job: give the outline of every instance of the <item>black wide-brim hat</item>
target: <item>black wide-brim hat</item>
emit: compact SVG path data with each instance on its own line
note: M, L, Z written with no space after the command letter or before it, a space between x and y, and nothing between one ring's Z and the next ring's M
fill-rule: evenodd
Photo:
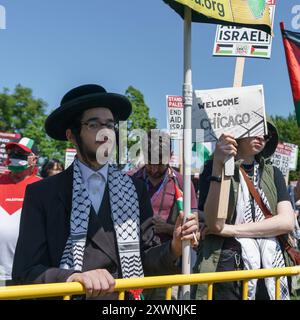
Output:
M101 107L110 109L116 121L126 121L130 115L132 110L132 106L128 98L124 95L108 92L101 86L93 84L88 84L77 87L67 92L61 101L61 105L49 115L45 122L45 128L46 132L51 138L62 141L67 140L66 135L66 130L71 127L75 118L84 111L92 108Z

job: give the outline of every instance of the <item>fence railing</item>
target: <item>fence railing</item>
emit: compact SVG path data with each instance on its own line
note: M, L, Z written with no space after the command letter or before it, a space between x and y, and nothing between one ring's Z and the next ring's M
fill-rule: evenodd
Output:
M126 291L130 289L166 288L166 300L171 300L171 292L173 286L200 284L208 284L207 295L207 299L212 301L213 295L213 285L218 282L241 281L243 284L242 299L247 301L248 293L248 281L252 279L258 279L262 278L275 277L275 299L280 301L280 277L285 276L295 276L300 274L300 266L269 269L249 270L191 274L187 275L174 275L150 277L139 278L121 279L116 279L115 291L119 293L119 300L124 300ZM84 286L77 282L71 283L63 283L41 284L16 286L0 287L0 299L27 299L53 297L64 297L65 300L69 300L73 295L81 295L85 294Z

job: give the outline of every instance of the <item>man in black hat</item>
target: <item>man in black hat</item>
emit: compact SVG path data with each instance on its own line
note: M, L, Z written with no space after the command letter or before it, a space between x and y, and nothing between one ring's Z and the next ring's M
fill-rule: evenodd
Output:
M113 151L115 124L120 120L126 120L130 115L132 108L129 100L124 96L113 93L107 93L103 87L96 85L84 85L69 91L63 98L59 107L46 120L45 127L47 134L54 139L71 141L75 146L78 154L74 162L66 171L35 184L27 188L20 228L20 234L14 259L13 276L18 283L42 283L72 281L81 282L85 287L88 298L114 291L115 278L141 277L145 275L157 275L179 272L175 262L181 254L181 240L193 240L193 232L197 231L197 219L193 214L185 224L181 214L177 220L172 240L157 246L157 240L154 236L151 222L152 210L147 190L142 182L128 176L107 162Z

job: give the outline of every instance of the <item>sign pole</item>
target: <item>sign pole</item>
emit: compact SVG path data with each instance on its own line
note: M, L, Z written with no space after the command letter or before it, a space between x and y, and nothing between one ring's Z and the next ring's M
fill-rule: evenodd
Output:
M180 169L180 174L183 175L183 139L180 139L179 142L179 153Z
M184 18L184 81L183 86L184 108L184 123L183 152L183 172L184 186L183 190L184 212L184 219L187 219L191 211L191 161L192 139L191 125L193 97L192 84L191 55L191 9L185 5ZM191 268L191 250L189 241L183 241L182 246L182 274L190 274ZM183 293L182 300L190 300L190 286L186 284L183 288Z
M222 219L227 219L228 203L230 190L231 178L234 174L234 158L230 157L225 163L222 172L222 179L220 193L218 208L217 218ZM245 57L237 57L236 62L235 73L234 78L234 82L233 87L241 87L242 85L244 69L245 61Z

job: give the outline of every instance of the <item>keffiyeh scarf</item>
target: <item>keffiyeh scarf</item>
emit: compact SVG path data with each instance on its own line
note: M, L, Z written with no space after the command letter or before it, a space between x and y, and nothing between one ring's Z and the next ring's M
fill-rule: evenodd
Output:
M117 241L122 273L123 278L139 277L143 277L143 270L140 253L140 244L139 205L137 193L134 185L130 177L120 171L115 167L110 165L108 171L108 184L112 218L116 234ZM78 159L75 159L73 166L73 183L72 206L70 221L70 234L66 244L60 264L60 268L67 269L72 269L78 271L82 271L84 254L90 213L91 209L91 200L82 180L81 172L78 163Z
M285 267L284 257L279 243L276 237L262 238L245 238L237 237L236 239L241 244L242 252L242 257L245 269L276 268ZM237 215L235 224L241 224L245 223L258 222L265 219L264 215L260 208L254 200L252 204L251 196L245 181L240 171L240 181L238 197L236 211ZM260 175L259 172L259 165L255 162L254 167L253 184L258 191L265 205L270 209L270 206L266 197L262 189L259 188ZM265 278L265 284L271 301L275 299L275 278ZM289 300L289 291L286 277L281 277L280 283L281 299L284 300ZM257 284L257 279L249 281L248 299L251 300L255 299L255 296ZM254 218L252 211L254 205Z

